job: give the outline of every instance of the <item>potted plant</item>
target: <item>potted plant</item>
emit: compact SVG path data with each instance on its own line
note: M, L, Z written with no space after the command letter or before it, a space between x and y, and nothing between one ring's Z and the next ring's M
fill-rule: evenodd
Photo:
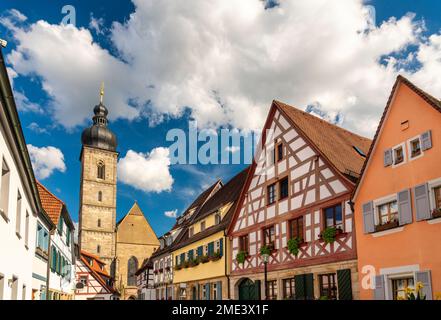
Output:
M206 255L202 255L200 258L200 262L203 263L207 263L209 261L209 257Z
M405 288L406 299L409 300L426 300L426 295L423 294L421 290L424 286L421 282L417 282L415 290L409 287Z
M396 219L389 221L385 223L375 226L375 231L380 232L378 231L383 231L394 228L399 226L399 223L397 219Z
M327 227L321 234L321 239L325 241L326 244L331 243L335 241L337 233L337 228L333 227Z
M197 258L193 258L189 263L190 267L194 267L198 265L199 265L199 259Z
M271 255L273 247L274 246L268 245L263 245L260 249L260 255Z
M236 261L240 264L244 264L244 263L246 260L248 256L248 252L244 251L239 251L236 255Z
M185 267L186 269L189 268L190 264L191 263L187 260L182 263L184 269Z
M441 216L441 208L437 208L433 210L432 213L432 217L435 218L440 218Z
M182 264L178 264L175 266L175 270L181 270L182 268Z
M293 237L295 238L290 239L287 244L288 250L292 255L297 256L299 252L299 247L302 242L302 240L297 237Z

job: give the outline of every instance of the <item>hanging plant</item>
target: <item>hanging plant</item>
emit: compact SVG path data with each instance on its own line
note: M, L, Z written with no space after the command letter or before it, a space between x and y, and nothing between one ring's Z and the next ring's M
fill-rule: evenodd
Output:
M322 233L322 238L325 242L326 243L331 243L335 241L337 232L337 229L333 227L327 227Z
M290 239L287 244L288 250L292 255L297 256L299 252L299 246L301 242L301 240L297 237Z
M236 256L236 261L241 264L244 264L245 261L248 256L248 253L245 251L239 251Z
M263 255L271 255L271 251L272 251L270 247L270 246L265 245L261 247L260 250L260 254Z

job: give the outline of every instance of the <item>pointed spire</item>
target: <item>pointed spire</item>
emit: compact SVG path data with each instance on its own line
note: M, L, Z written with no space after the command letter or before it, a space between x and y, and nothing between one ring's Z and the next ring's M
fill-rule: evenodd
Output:
M102 81L100 89L100 104L103 104L104 92L104 81Z

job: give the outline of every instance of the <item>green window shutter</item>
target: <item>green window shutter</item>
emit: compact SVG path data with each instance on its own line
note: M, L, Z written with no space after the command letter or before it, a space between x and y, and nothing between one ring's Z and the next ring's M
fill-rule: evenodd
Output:
M256 280L254 283L255 291L255 296L256 300L261 300L261 282L260 280Z
M197 254L198 256L202 256L203 254L203 247L201 246L200 245L197 249Z
M222 237L219 241L220 253L221 256L223 256L223 239Z
M305 290L306 292L305 285L305 276L303 275L296 275L294 279L295 283L295 296L297 300L304 300L306 299Z
M193 258L193 250L189 250L188 255L189 260L192 260Z
M343 270L337 270L337 274L338 294L338 299L341 300L353 300L352 291L351 270L349 269L345 269Z
M213 255L214 251L214 243L212 242L211 241L208 245L208 254L209 256Z
M182 264L185 260L185 253L181 253L180 257L180 261Z
M306 299L311 300L315 299L314 298L314 291L313 274L311 273L305 275L305 289Z
M67 246L70 246L70 237L71 233L70 235L70 231L71 230L67 229L66 234L66 242Z

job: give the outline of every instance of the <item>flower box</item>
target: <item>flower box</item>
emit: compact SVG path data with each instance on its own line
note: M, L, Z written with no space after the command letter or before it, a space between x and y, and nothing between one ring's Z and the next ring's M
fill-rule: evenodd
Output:
M375 226L375 231L378 232L387 230L398 227L399 225L399 224L398 220L393 220L395 221L391 221L384 224Z
M210 261L209 257L205 255L200 257L200 262L202 263L206 263Z
M441 218L441 208L437 208L439 209L434 209L432 212L432 218Z

